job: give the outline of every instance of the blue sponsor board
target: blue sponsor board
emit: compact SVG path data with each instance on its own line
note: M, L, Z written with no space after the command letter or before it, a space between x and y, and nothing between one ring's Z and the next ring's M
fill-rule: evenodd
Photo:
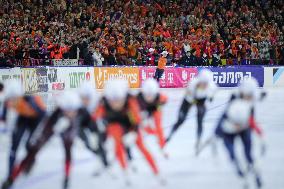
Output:
M230 67L212 67L208 68L213 72L213 78L216 84L217 84L221 87L234 87L238 86L239 81L246 77L252 77L256 78L258 82L260 87L263 87L264 81L264 68L261 66L234 66Z

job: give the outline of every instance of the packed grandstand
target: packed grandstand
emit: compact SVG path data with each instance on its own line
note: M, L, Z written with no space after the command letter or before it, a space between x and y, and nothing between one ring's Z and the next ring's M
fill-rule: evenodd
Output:
M36 64L51 64L50 59L79 59L81 64L98 66L105 65L156 65L161 52L168 51L168 65L194 66L252 64L283 64L284 50L283 44L284 20L284 3L280 0L262 1L254 0L216 0L210 1L184 0L71 0L0 0L0 8L0 66L28 66Z

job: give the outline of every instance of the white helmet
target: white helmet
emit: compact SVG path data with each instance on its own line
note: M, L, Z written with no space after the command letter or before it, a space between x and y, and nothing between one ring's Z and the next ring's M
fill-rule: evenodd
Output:
M24 91L20 81L14 80L9 80L5 82L4 91L5 98L16 98L21 96L24 95Z
M57 101L57 103L60 109L62 109L64 111L75 111L82 107L82 103L79 94L73 91L65 91L59 95Z
M207 69L202 69L198 75L197 77L199 82L209 83L209 82L213 81L213 74L211 70Z
M86 83L83 83L80 87L78 91L80 96L83 97L90 99L93 98L93 97L96 93L95 86L88 82L84 82Z
M240 82L239 87L239 92L244 95L249 96L251 96L256 97L257 93L257 92L259 85L256 79L252 77L248 78L245 78Z
M149 96L153 97L157 96L157 95L159 91L159 85L155 79L151 78L150 78L145 81L144 82L142 85L142 86L141 90L143 95L145 96Z
M104 88L104 96L105 96L107 100L121 100L125 99L128 93L129 85L128 87L128 82L126 80L116 79L115 80L111 80L107 81L107 82Z

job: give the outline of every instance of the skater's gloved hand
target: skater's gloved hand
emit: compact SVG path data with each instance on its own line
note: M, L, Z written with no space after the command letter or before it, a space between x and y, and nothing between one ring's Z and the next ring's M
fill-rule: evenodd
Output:
M131 146L131 145L135 144L137 136L136 132L130 132L124 135L122 141L123 139L123 144L127 147Z

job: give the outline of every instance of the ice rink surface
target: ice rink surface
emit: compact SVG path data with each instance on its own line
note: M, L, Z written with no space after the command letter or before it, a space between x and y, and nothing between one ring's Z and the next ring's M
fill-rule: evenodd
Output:
M156 139L150 136L145 136L145 142L154 156L160 169L161 176L166 179L167 184L162 187L153 175L148 165L135 146L133 148L134 164L137 168L137 172L129 172L131 182L131 186L126 186L124 178L117 162L114 162L112 170L114 176L104 173L100 176L94 178L93 173L99 168L99 162L97 157L89 153L78 138L73 149L74 158L71 176L71 189L122 189L126 188L145 189L186 189L190 188L195 189L238 189L242 188L242 182L236 175L221 141L217 142L217 155L213 156L212 149L209 145L197 158L194 154L194 148L196 136L196 129L195 108L193 108L189 115L187 120L173 137L166 149L169 155L168 159L164 158L159 151ZM284 189L284 183L284 89L267 89L268 95L266 99L257 105L256 116L258 122L264 131L267 147L267 151L266 156L260 158L260 145L256 135L253 135L254 143L254 157L258 160L257 163L261 170L265 189ZM38 156L37 163L32 172L28 177L22 176L15 184L14 189L61 189L62 185L64 156L61 140L55 136L45 147ZM217 122L225 107L232 90L226 89L222 89L217 93L213 102L208 105L208 111L205 118L203 141L212 134ZM163 109L163 123L166 136L172 125L177 119L177 113L183 97L184 93L183 89L164 89L163 91L168 95L169 101ZM0 180L2 181L6 175L8 158L9 144L9 135L0 133ZM241 145L237 140L237 155L242 161L242 165L245 166ZM24 155L24 151L20 151L19 156L19 160ZM255 188L251 178L251 188Z

